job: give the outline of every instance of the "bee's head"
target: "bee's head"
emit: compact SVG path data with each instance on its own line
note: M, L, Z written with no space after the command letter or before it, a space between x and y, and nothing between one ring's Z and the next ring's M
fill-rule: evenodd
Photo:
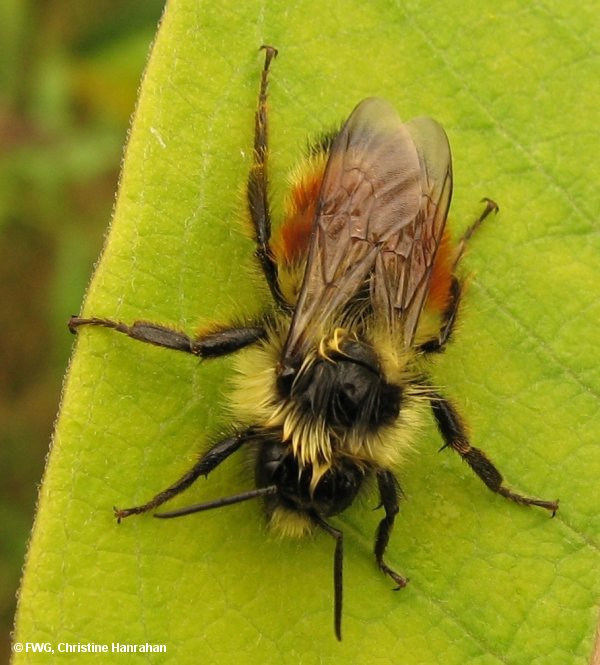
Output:
M302 412L311 417L324 420L327 425L334 427L349 428L354 426L369 430L394 421L400 411L401 388L388 383L385 379L375 350L370 346L353 338L335 339L335 345L320 345L319 353L295 363L291 363L280 368L277 385L282 398L292 400Z
M302 465L292 451L290 446L280 441L266 439L258 451L255 470L257 487L277 486L277 493L266 498L267 513L271 515L280 506L297 511L316 511L320 514L326 516L338 514L351 505L359 490L364 479L364 469L349 459L339 458L335 466L330 466L318 476L318 481L314 482L313 469L312 465Z

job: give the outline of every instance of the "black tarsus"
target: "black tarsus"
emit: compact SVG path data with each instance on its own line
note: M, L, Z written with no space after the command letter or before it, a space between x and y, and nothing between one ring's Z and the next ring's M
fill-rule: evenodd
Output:
M255 121L253 163L248 176L247 185L247 198L248 208L254 231L254 237L256 244L255 254L260 264L272 295L278 305L286 310L290 308L282 294L278 279L278 268L270 245L271 227L271 218L268 194L268 174L267 170L268 152L268 125L267 102L268 74L271 62L277 55L277 49L271 46L263 45L260 49L265 51L265 60L262 72Z
M481 202L487 204L480 215L466 230L463 234L458 244L453 263L452 270L455 271L464 254L467 243L475 232L481 225L486 218L492 213L499 213L499 206L491 199L484 197Z
M377 472L377 478L380 496L380 504L385 510L385 516L380 522L376 534L374 552L377 564L380 570L392 578L397 585L396 591L407 585L408 580L397 573L388 566L384 560L384 556L393 528L395 519L399 509L399 498L401 491L398 481L392 472L387 470Z
M130 326L122 322L98 317L86 318L72 316L68 323L69 330L74 333L81 326L88 325L109 328L142 342L151 344L161 347L180 351L192 354L201 358L212 358L222 356L237 351L266 337L267 333L263 326L246 326L223 328L192 338L184 333L168 327L145 321L136 321Z
M198 477L202 475L206 476L245 443L256 437L256 432L253 427L231 436L216 443L208 450L200 458L182 477L170 486L156 495L147 503L133 507L124 509L112 508L119 523L124 518L134 514L144 513L161 505L182 492L195 482Z
M309 513L313 522L319 527L334 538L336 542L334 554L333 576L334 580L334 629L337 640L342 641L341 625L342 619L343 597L343 533L329 524L316 512Z
M450 447L458 453L490 490L521 505L541 507L551 512L553 517L558 509L558 500L554 501L543 500L524 496L513 491L503 485L503 476L487 457L483 451L470 445L466 431L461 418L453 405L439 393L431 392L429 396L432 411L446 447Z

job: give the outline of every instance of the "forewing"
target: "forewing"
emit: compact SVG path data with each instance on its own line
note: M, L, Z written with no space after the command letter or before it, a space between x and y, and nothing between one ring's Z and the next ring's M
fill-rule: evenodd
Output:
M318 337L324 323L352 299L371 278L372 294L381 292L378 283L388 279L388 268L377 259L383 248L389 248L392 269L397 271L397 260L392 258L404 236L404 229L411 227L422 210L422 159L408 128L403 124L392 106L384 100L369 97L355 108L332 145L321 188L303 283L284 351L284 363L303 354ZM393 284L393 294L398 293L397 285ZM380 306L390 307L383 301Z
M446 134L441 126L431 118L416 118L405 125L411 136L418 153L420 165L420 206L415 218L383 246L377 256L372 284L371 296L376 315L401 324L404 345L408 347L412 344L422 309L428 292L434 260L443 234L452 193L452 174L450 149Z

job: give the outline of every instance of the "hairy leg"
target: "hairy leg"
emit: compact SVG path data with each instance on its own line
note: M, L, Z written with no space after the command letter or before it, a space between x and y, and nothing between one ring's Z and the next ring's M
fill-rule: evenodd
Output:
M268 131L267 98L268 74L271 62L277 54L277 50L270 46L263 46L265 53L265 60L262 74L255 121L254 148L254 157L247 183L247 198L248 208L254 231L254 236L256 244L256 256L261 266L272 295L278 305L288 309L289 306L283 297L279 286L277 265L274 258L270 244L271 228L271 219L268 192Z
M68 324L69 328L74 334L80 326L97 326L113 329L136 340L162 347L185 352L203 358L219 357L236 351L256 342L266 336L266 329L261 326L244 326L218 329L212 332L192 338L181 332L168 327L145 321L136 321L131 325L109 319L95 317L89 318L84 318L72 316Z
M558 509L558 500L551 501L523 496L504 486L502 476L495 466L487 457L483 451L470 445L462 420L453 405L441 395L434 393L430 397L431 408L446 447L450 447L460 455L490 490L522 505L540 507L549 511L554 515Z
M391 534L397 513L399 509L399 496L401 492L398 482L392 472L388 471L381 471L377 475L381 504L386 512L385 517L381 520L376 533L375 546L374 551L377 563L380 569L394 580L397 585L397 590L407 585L408 580L391 569L384 560L384 556Z
M174 483L147 502L138 506L124 509L113 508L119 522L124 518L134 514L141 514L156 508L182 492L194 483L197 478L202 475L206 476L245 443L254 438L257 433L252 428L222 440L213 445L210 449L203 454L193 467Z

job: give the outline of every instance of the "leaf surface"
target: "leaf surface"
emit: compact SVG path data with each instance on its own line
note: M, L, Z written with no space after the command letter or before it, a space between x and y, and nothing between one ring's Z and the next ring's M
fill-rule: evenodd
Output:
M562 4L411 2L207 2L174 0L169 3L145 75L127 149L114 219L83 310L88 315L174 324L189 333L211 322L251 317L269 300L252 264L253 246L243 232L244 182L251 161L253 118L262 58L257 47L267 42L280 48L271 76L271 186L275 218L280 214L288 176L309 137L340 123L361 98L374 94L390 99L404 118L429 114L445 126L453 149L455 186L451 218L457 236L478 213L483 195L498 201L502 212L474 238L465 261L470 286L453 346L432 367L433 377L469 421L474 444L486 450L516 491L562 501L554 521L541 511L524 509L491 494L456 456L441 447L435 428L428 423L399 476L406 495L389 550L389 563L411 579L408 587L397 594L375 568L371 551L378 516L373 495L334 520L345 533L344 642L337 644L332 632L332 542L324 534L301 542L278 540L266 532L259 505L250 503L164 523L143 515L116 525L111 509L142 503L183 474L206 444L227 430L226 397L231 360L200 364L192 357L143 345L107 330L82 330L68 374L20 594L15 641L87 644L166 644L166 654L128 654L127 663L275 663L540 664L587 663L593 647L599 584L598 513L600 256L597 110L599 106L596 6L583 2L574 13ZM252 488L252 476L238 455L172 503L182 505ZM22 653L14 663L44 662L51 657Z

